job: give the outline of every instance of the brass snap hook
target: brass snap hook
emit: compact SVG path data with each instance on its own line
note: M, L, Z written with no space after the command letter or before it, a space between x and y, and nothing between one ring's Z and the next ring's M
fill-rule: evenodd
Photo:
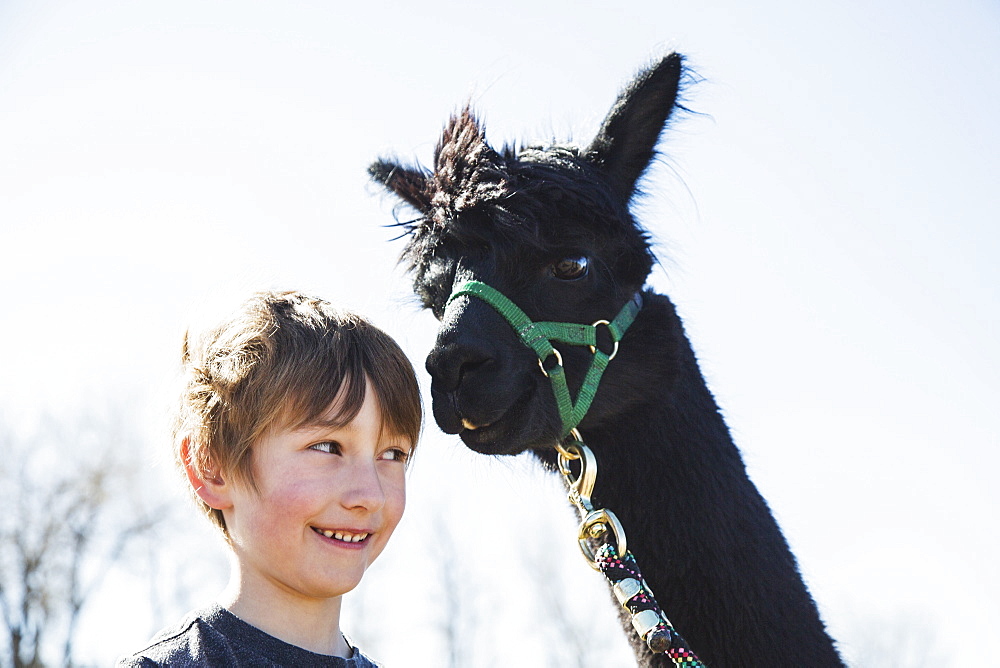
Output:
M624 555L627 549L626 536L623 528L615 513L606 509L599 509L591 512L586 516L580 526L578 537L579 545L582 553L592 568L600 570L596 560L596 555L590 544L591 540L607 537L609 531L613 534L615 550L620 555Z
M591 450L577 438L577 440L566 445L557 446L559 454L558 461L559 470L564 477L569 488L569 499L573 504L586 511L593 511L591 496L596 481L597 471L596 459ZM580 460L580 472L575 477L570 466L570 461ZM570 433L578 437L579 433L575 429Z

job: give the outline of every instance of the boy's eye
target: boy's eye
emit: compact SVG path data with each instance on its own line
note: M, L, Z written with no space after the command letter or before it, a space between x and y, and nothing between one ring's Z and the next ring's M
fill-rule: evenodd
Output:
M405 463L409 457L409 452L399 448L394 448L387 451L380 456L381 460L397 461Z
M309 449L317 450L323 452L330 454L339 454L341 449L340 444L334 441L325 441L310 445Z

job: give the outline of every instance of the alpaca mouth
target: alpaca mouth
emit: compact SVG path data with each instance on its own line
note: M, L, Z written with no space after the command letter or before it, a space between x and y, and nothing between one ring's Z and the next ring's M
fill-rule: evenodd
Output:
M478 421L463 417L460 422L462 428L459 432L459 436L466 445L475 451L485 454L498 454L506 450L509 445L510 437L513 426L507 418L508 414L504 413L494 419Z
M459 417L461 428L458 433L467 447L482 454L499 455L511 455L518 454L531 446L535 438L534 434L536 421L528 417L534 413L531 409L534 393L529 390L501 412L492 412L488 415L481 415L476 418Z

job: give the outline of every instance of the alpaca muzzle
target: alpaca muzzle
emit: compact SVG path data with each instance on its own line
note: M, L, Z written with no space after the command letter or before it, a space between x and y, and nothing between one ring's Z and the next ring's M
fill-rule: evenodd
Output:
M483 300L498 312L511 326L521 341L536 354L541 371L551 382L562 424L561 440L565 439L582 420L591 406L602 376L610 361L617 355L620 342L642 308L642 295L637 292L627 301L613 320L599 320L591 324L556 322L534 322L515 304L501 292L483 282L471 280L458 285L449 297L445 310L460 296L470 296ZM589 348L593 357L575 400L571 397L560 352L553 346L553 342ZM598 332L601 327L606 328L614 347L609 354L598 348Z

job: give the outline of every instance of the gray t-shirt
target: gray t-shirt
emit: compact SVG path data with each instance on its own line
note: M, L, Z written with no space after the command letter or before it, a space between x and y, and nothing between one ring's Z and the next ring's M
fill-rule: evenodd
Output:
M259 668L287 667L379 668L376 664L355 648L351 658L342 658L314 653L280 640L243 621L219 605L191 612L179 623L163 630L152 639L147 647L129 656L120 658L116 664L116 668L146 668L161 666L180 668L208 666L222 668L250 667Z

